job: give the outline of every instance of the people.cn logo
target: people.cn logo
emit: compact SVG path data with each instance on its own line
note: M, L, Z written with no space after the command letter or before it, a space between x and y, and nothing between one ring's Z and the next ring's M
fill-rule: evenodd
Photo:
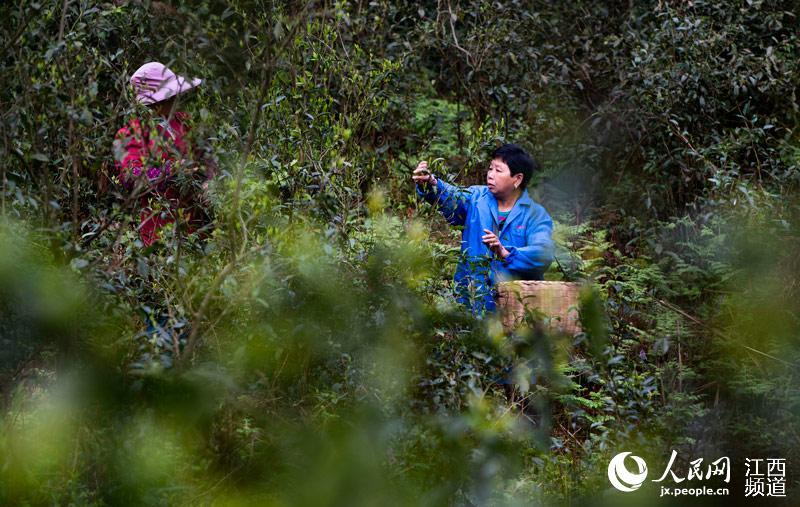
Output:
M644 481L647 475L647 467L646 463L643 459L628 452L622 452L613 457L609 463L608 468L608 477L610 482L617 490L625 492L631 492L637 490ZM633 473L628 470L625 465L625 458L629 456L636 464L638 468L638 473Z

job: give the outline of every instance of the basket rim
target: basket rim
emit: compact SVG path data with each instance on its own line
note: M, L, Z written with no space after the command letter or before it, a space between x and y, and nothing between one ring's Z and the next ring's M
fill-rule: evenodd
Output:
M497 286L500 287L518 285L551 285L574 286L582 286L587 282L571 282L563 281L541 280L512 280L508 281L497 282Z

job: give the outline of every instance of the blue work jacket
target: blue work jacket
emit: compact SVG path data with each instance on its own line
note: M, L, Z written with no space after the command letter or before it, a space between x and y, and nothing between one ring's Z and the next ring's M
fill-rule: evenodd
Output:
M525 189L514 205L502 226L498 219L499 213L497 200L487 186L479 185L463 188L446 183L437 177L437 184L426 189L417 186L417 193L428 202L437 206L450 225L464 225L461 244L461 258L454 276L458 300L477 314L495 310L494 287L497 282L512 280L541 280L554 255L552 236L552 219L544 208L532 200ZM493 231L510 254L504 259L494 256L491 251L482 241L485 229Z

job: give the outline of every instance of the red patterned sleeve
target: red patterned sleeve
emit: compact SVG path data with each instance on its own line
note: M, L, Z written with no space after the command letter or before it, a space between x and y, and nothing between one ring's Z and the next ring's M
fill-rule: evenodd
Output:
M125 188L130 190L133 186L135 180L142 171L147 150L146 144L140 123L136 120L132 120L130 124L120 129L117 133L113 144L115 164L118 172L119 181Z

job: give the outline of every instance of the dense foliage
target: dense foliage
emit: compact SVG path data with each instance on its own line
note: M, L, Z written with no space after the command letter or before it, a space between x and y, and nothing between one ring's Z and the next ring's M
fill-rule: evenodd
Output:
M0 5L2 188L0 192L0 504L543 504L602 503L609 457L625 449L662 464L676 448L683 458L729 455L738 466L745 457L800 456L799 326L798 89L800 82L797 1L498 2L295 2L202 0L191 2L65 0ZM504 141L529 148L545 169L529 190L555 217L558 258L546 278L585 281L584 333L565 338L532 331L506 337L495 319L473 319L456 306L449 292L461 234L415 197L409 176L418 159L430 160L437 175L461 184L481 183L488 151ZM134 229L139 213L115 177L113 135L131 116L149 114L134 102L126 79L140 64L154 59L205 82L181 107L191 113L194 139L220 167L209 191L215 226L204 240L173 226L157 246L144 248ZM789 500L799 477L789 461ZM156 321L168 331L144 332ZM741 491L742 475L735 475L732 490Z

